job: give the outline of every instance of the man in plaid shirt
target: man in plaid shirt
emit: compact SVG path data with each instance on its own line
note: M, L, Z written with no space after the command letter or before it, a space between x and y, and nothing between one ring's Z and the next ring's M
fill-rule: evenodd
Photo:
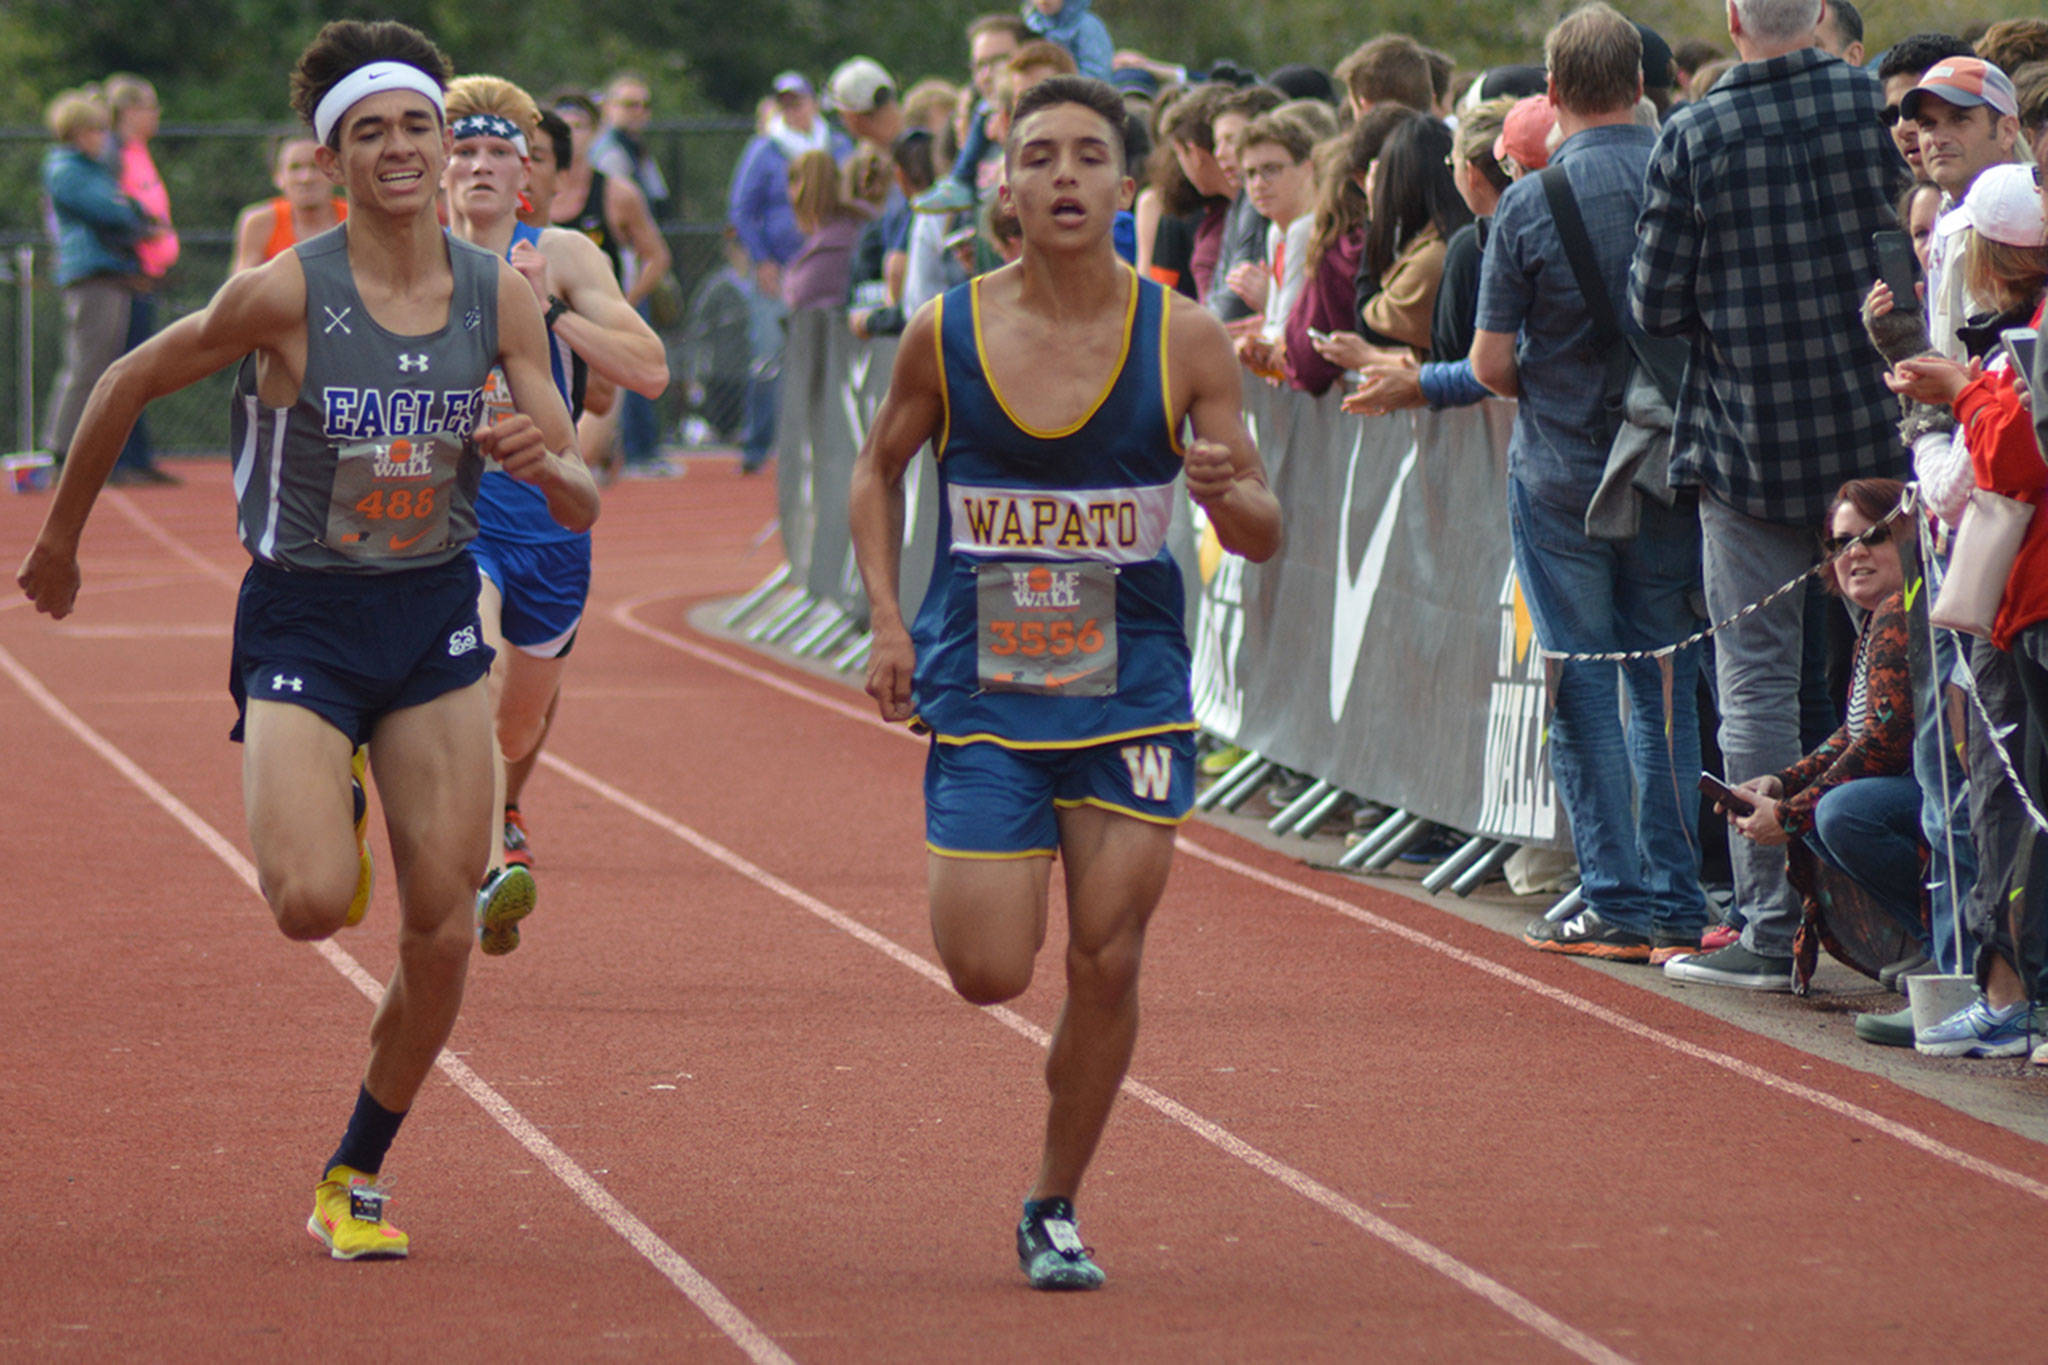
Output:
M1629 288L1632 311L1648 333L1690 337L1691 357L1676 416L1671 479L1700 489L1704 582L1711 616L1722 619L1810 567L1829 498L1846 479L1868 476L1911 477L1890 418L1895 410L1861 330L1859 303L1878 271L1870 234L1897 226L1893 206L1907 171L1881 118L1881 90L1873 79L1814 46L1823 0L1729 0L1730 32L1742 60L1705 99L1674 112L1652 155ZM1778 771L1801 756L1798 707L1804 595L1796 592L1720 634L1716 655L1724 762L1731 782ZM1673 978L1760 989L1789 990L1791 946L1800 915L1781 850L1731 840L1743 939L1727 948L1666 963Z

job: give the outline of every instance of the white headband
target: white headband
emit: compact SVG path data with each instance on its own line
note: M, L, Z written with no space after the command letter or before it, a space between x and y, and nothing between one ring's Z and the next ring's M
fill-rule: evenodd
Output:
M371 95L397 89L412 90L429 98L438 113L445 110L440 86L423 71L407 62L377 61L357 68L334 85L317 104L312 118L316 138L324 145L330 145L330 137L343 115L357 103Z

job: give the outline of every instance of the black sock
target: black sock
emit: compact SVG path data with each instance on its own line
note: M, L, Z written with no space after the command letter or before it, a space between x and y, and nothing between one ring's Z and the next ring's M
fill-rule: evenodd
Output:
M340 1145L324 1166L322 1174L338 1165L345 1165L369 1175L375 1175L380 1171L383 1160L405 1117L405 1113L386 1110L364 1088L359 1091L358 1100Z

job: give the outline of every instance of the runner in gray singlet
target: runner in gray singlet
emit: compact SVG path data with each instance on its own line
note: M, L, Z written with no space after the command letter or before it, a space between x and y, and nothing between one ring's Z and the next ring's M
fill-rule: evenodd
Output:
M243 794L260 887L283 934L296 940L323 940L362 915L370 889L361 743L375 771L399 886L398 962L371 1024L369 1060L341 1146L322 1164L307 1229L337 1259L405 1256L410 1240L387 1221L379 1173L390 1144L456 1023L473 935L472 904L491 836L491 718L483 680L491 655L477 623L473 498L484 459L542 491L552 517L578 531L596 520L598 495L549 372L546 329L531 287L510 265L448 239L435 214L447 150L442 93L452 73L440 49L403 23L338 21L323 28L293 71L293 106L314 128L322 171L347 190L350 211L342 228L229 279L210 303L119 360L92 395L40 534L17 576L38 610L63 618L76 602L81 531L129 429L148 402L239 363L235 476L242 536L254 557L238 604L232 686L244 712ZM516 412L480 426L485 377L494 362L505 372Z
M481 417L484 385L498 352L497 297L499 262L487 252L450 239L450 264L455 275L449 326L437 334L401 338L378 326L361 300L348 259L345 224L295 247L306 289L306 368L293 404L268 408L258 395L256 355L245 358L238 373L232 419L239 536L255 559L291 570L370 572L431 567L457 557L476 532L474 499L484 462L466 439ZM392 516L389 508L404 492L406 516Z

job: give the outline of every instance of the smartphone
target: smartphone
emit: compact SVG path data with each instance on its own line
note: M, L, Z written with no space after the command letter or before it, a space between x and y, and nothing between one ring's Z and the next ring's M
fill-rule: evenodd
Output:
M1312 328L1308 328L1308 335L1312 342L1319 343L1326 343L1331 340L1332 334L1328 332Z
M2032 328L2012 328L2001 332L2000 347L2007 356L2015 374L2022 380L2031 380L2034 370L2037 336L2037 331Z
M1747 816L1755 812L1756 807L1746 794L1740 793L1713 774L1702 772L1699 781L1699 789L1723 808L1742 816Z
M1919 277L1919 263L1910 237L1906 232L1895 230L1882 230L1872 234L1872 243L1878 258L1880 277L1891 291L1896 309L1904 310L1918 306L1918 297L1914 287Z

